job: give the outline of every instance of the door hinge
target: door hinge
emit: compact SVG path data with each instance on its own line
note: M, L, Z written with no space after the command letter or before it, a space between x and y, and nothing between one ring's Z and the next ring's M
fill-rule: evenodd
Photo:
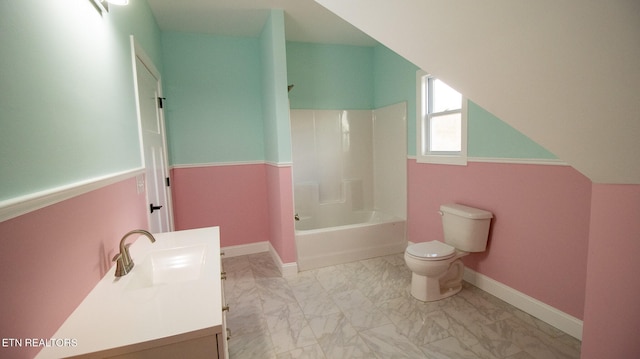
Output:
M164 106L164 102L166 99L166 97L157 97L158 101L158 105L161 110Z
M166 186L169 187L170 187L170 177L166 177Z

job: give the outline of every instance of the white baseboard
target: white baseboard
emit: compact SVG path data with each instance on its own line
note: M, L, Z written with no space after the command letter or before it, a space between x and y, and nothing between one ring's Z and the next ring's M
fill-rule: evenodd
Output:
M501 299L519 309L545 322L570 335L582 341L583 321L563 312L527 295L486 276L465 267L464 280L477 287Z
M283 263L280 257L277 252L273 247L269 241L269 251L272 257L278 266L283 277L292 276L298 274L298 266L296 262L288 263Z
M270 251L269 250L270 245L268 241L262 241L264 242L259 242L247 244L232 246L225 247L221 248L221 251L224 252L225 257L233 257L264 252Z
M225 253L225 257L233 257L258 253L269 252L277 265L283 277L294 275L298 273L298 267L296 262L288 263L283 263L277 252L273 247L269 241L265 241L248 244L224 247L220 250Z

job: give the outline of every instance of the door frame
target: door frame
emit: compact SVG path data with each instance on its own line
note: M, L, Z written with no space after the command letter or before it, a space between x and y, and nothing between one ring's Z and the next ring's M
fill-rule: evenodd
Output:
M138 70L137 68L136 59L140 60L157 80L157 92L159 97L163 97L162 88L162 80L161 75L157 68L153 63L151 59L135 39L133 35L130 35L130 41L131 47L134 87L134 91L136 106L136 113L138 124L138 134L140 146L140 154L143 168L146 169L145 152L143 137L142 121L139 100L139 93L137 75ZM163 174L165 178L170 178L170 170L168 162L168 154L164 113L164 109L159 107L158 111L163 147L164 166L166 173ZM172 199L171 187L165 184L164 189L166 193L167 202L166 207L168 214L169 222L168 224L170 232L174 230L174 221ZM147 180L145 177L145 204L150 203L146 184ZM151 224L150 212L145 205L149 229Z

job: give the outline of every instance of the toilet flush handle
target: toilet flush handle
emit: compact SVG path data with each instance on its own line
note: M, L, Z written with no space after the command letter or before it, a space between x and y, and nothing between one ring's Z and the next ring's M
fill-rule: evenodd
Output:
M438 210L439 215L444 216L444 212L439 210L439 212Z

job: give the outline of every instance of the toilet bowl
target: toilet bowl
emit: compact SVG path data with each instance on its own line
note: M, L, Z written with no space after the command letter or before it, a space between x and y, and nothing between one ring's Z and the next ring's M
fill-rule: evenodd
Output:
M468 254L468 252L459 251L453 247L439 241L431 241L416 244L409 246L405 252L405 261L407 265L412 272L411 291L412 296L421 301L433 301L440 300L458 293L462 288L462 281L464 266L460 258Z
M472 252L482 252L486 250L490 224L493 214L487 211L458 204L441 205L439 213L442 217L444 241L432 241L413 244L407 247L404 257L407 265L412 272L411 289L412 296L421 301L436 301L457 294L462 288L462 279L464 271L464 265L461 258Z

